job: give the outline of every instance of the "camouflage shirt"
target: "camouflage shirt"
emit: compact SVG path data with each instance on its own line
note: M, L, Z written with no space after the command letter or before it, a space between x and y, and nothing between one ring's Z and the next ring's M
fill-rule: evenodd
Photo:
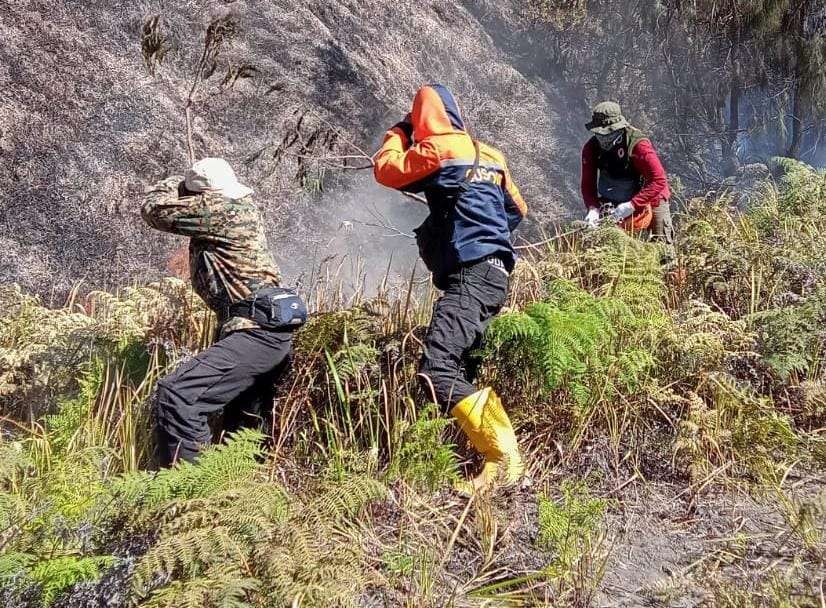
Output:
M229 305L248 297L263 287L280 285L280 273L269 251L259 211L251 196L235 200L216 193L191 194L185 190L182 176L172 176L149 188L142 206L142 217L152 227L162 231L190 237L189 252L190 275L195 291L217 315L222 335L238 330L258 327L254 321L239 317L228 318Z

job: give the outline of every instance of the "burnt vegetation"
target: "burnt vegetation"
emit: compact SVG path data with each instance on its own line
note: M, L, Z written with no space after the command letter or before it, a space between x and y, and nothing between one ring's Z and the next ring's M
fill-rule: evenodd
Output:
M113 293L94 292L53 310L15 286L0 291L0 394L4 410L0 440L0 574L4 606L78 606L105 599L113 606L368 606L588 605L818 606L824 575L824 371L826 174L789 159L775 160L775 176L758 183L746 211L737 210L730 195L693 199L683 220L681 254L674 270L663 271L660 248L609 226L562 236L526 249L513 278L509 309L490 325L484 346L482 374L506 399L528 462L532 486L467 499L454 494L451 484L475 469L453 425L420 390L414 374L434 294L427 284L358 294L344 307L337 277L323 271L304 291L316 314L297 335L294 370L281 387L271 424L262 433L243 431L208 451L197 463L153 473L151 425L153 383L180 360L208 345L215 321L184 282L174 279Z
M263 0L155 6L116 1L77 6L28 0L4 5L3 76L8 82L0 101L1 246L0 325L0 604L13 608L96 606L634 606L783 607L824 605L826 421L826 176L822 164L824 56L821 13L816 1L576 2L294 2ZM393 226L382 214L404 198L368 192L370 154L385 127L404 115L413 89L431 80L454 88L475 135L503 148L531 209L507 309L490 325L481 355L483 380L495 384L512 415L533 484L467 500L450 488L477 467L454 426L419 388L415 373L435 291L411 270L397 280L383 241L369 260L345 261L331 245L343 225L405 238L408 215ZM228 157L258 194L279 259L301 261L293 270L314 315L296 337L296 360L276 399L273 420L262 432L244 431L209 449L198 463L155 472L151 432L153 387L158 378L210 343L216 321L183 280L162 276L175 239L144 232L137 210L143 186L208 153ZM588 233L563 223L578 213L578 155L590 103L615 97L664 154L680 206L678 260L665 271L658 246L606 226ZM341 210L348 191L365 215L351 223ZM365 288L364 266L381 266L377 287Z

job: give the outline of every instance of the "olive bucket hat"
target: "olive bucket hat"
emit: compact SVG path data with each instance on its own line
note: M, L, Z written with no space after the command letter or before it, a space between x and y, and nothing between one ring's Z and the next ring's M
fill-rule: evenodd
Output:
M596 134L601 135L607 135L613 132L631 126L622 114L621 108L618 103L610 101L605 101L597 104L593 109L592 120L585 125L587 129Z

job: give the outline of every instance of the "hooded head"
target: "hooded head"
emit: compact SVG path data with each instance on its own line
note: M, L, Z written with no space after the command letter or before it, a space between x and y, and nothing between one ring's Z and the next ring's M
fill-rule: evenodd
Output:
M430 136L465 132L465 126L457 103L451 92L444 85L432 84L420 88L414 99L410 120L413 126L413 133L415 141L421 141Z
M185 177L185 187L191 192L199 193L204 192L217 192L231 199L239 199L252 194L253 190L239 182L232 168L223 158L204 158L192 165Z

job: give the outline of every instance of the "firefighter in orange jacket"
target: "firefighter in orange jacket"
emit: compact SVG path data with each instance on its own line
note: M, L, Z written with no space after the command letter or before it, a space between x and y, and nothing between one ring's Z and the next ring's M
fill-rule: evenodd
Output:
M431 214L416 231L419 252L432 274L435 285L444 292L436 304L425 340L420 372L428 388L431 384L437 400L453 414L473 445L486 458L483 470L468 489L479 491L491 488L501 475L507 483L516 483L525 473L514 430L497 394L489 386L479 390L473 384L478 363L471 354L478 348L488 322L503 307L516 257L510 236L528 210L509 172L503 155L493 147L474 141L467 132L456 101L443 85L423 86L415 96L411 113L387 132L382 147L374 158L376 180L383 185L402 191L424 193Z

